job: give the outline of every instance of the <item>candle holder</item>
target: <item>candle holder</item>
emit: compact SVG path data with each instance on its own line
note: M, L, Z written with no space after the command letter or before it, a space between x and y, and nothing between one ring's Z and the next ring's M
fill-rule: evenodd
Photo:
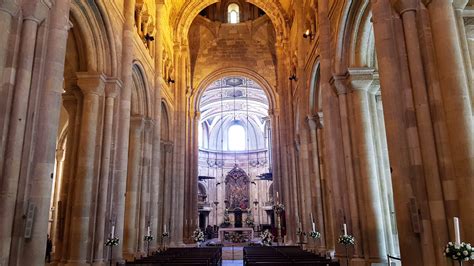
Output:
M147 242L147 258L149 255L150 242L154 240L154 237L150 235L146 235L144 238L144 241Z
M112 264L112 250L114 246L118 246L119 244L119 239L117 237L113 236L112 236L106 240L105 245L105 246L109 247L109 265L111 266Z
M355 245L355 239L352 235L344 234L339 237L338 242L339 243L345 246L346 254L346 265L348 266L349 264L349 253L348 249L350 245L351 246Z

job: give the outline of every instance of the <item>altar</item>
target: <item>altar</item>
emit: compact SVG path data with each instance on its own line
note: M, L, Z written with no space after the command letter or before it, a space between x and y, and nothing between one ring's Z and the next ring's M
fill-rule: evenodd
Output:
M237 232L241 231L244 232L250 232L250 242L254 237L254 232L253 228L220 228L218 232L218 240L219 242L223 242L224 238L224 233L227 232Z

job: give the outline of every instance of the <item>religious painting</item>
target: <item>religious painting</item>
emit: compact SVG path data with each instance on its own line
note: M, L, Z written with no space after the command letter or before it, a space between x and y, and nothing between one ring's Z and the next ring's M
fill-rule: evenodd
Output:
M246 210L249 206L249 180L247 175L245 171L236 166L227 174L225 181L226 185L226 198L228 205L229 210L233 211L236 209Z

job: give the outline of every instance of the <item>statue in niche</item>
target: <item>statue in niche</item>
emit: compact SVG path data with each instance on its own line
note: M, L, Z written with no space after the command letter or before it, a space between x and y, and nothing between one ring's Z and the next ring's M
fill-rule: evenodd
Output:
M236 166L227 174L225 181L226 185L226 199L228 202L228 206L231 211L238 209L244 210L248 209L249 199L249 180L247 175L245 171Z

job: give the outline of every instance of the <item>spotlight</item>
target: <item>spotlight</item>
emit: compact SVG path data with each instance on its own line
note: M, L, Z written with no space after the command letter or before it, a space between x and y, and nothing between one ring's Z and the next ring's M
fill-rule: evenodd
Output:
M175 82L175 80L174 80L169 77L167 81L169 85L170 84L174 84Z
M289 78L289 80L296 81L298 80L295 74L292 74Z
M310 29L307 29L303 35L304 38L310 38L308 39L313 40L314 36L314 35L311 31Z
M154 41L155 39L153 36L148 33L144 36L145 41Z

